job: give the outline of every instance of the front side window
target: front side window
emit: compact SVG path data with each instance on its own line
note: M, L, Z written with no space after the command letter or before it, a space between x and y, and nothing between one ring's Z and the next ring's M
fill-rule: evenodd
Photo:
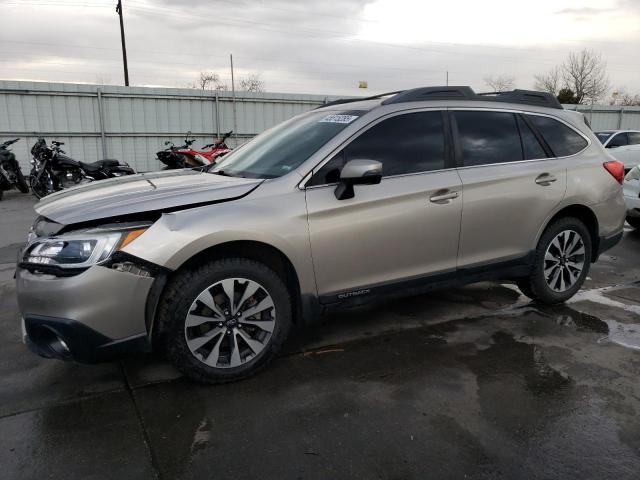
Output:
M627 133L619 133L614 135L607 145L606 148L614 148L628 145L629 143L627 135Z
M523 160L523 155L519 132L515 115L511 113L501 112L469 111L455 111L454 116L457 127L459 141L462 152L462 165L467 166L473 166L518 161Z
M628 132L628 137L629 145L640 145L640 132Z
M257 136L245 145L224 157L211 172L226 175L253 178L275 178L284 175L298 167L320 148L365 112L357 111L316 111L297 116L272 128Z
M536 115L527 115L527 118L540 133L547 143L556 157L562 157L572 155L577 153L584 149L588 144L587 140L575 131L563 123L554 119L548 117Z
M443 169L445 165L445 150L444 125L441 112L417 112L398 115L384 120L362 133L315 173L309 185L320 185L338 182L341 168L349 161L357 159L377 160L383 164L382 170L385 177Z

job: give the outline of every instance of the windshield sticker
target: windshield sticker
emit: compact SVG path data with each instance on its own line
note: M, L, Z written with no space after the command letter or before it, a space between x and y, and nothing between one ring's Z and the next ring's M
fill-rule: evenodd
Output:
M332 114L327 116L320 120L319 119L319 123L331 123L348 124L358 118L358 116L350 115Z

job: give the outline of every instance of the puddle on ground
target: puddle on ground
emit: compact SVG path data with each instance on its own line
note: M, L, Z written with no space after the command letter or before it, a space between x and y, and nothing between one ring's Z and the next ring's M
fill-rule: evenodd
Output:
M608 328L608 336L602 338L599 342L607 341L625 347L637 350L640 350L640 324L628 324L622 323L612 320L608 320L606 321Z
M536 396L548 395L553 394L572 383L570 377L552 367L545 358L541 349L536 345L516 340L512 334L502 331L498 331L492 335L492 344L489 348L479 351L476 355L465 358L465 362L477 376L481 383L511 376L515 377L520 376L524 381L525 389Z
M559 325L577 329L579 331L587 331L607 335L598 340L598 343L605 343L610 342L630 349L640 350L640 324L630 324L607 319L603 320L593 315L578 311L566 305L559 305L550 307L540 307L536 308L539 314L552 319Z

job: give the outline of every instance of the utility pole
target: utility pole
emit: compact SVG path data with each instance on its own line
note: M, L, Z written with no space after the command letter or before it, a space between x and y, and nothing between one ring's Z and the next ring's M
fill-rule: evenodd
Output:
M233 126L235 143L236 143L235 147L237 147L237 117L236 102L235 89L234 76L233 57L231 53L230 55L231 78L232 86L232 90L233 112Z
M124 74L125 86L129 86L129 80L127 59L125 37L123 19L123 15L122 0L118 0L116 8L116 12L118 13L119 17L121 35L121 39L123 58Z
M446 71L446 86L450 85L449 84L449 73L450 72Z

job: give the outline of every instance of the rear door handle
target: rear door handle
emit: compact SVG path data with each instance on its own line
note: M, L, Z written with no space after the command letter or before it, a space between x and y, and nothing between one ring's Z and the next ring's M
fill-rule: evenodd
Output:
M433 203L437 203L441 204L448 203L459 196L459 193L454 191L450 191L444 190L446 191L438 191L428 199Z
M539 185L546 186L547 186L556 181L558 180L555 176L545 173L540 175L535 179L535 183Z

